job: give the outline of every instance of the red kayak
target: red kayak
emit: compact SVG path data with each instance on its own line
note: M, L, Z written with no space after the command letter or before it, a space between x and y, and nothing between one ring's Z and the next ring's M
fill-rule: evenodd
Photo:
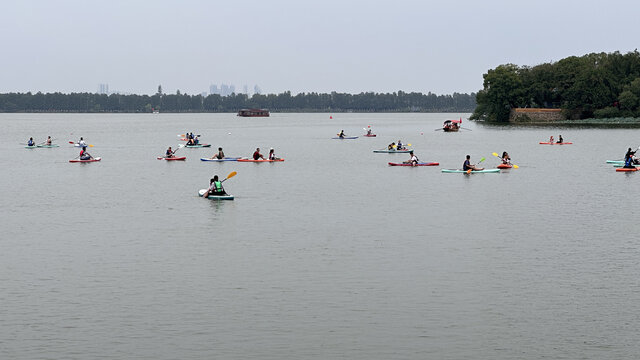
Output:
M629 172L638 171L638 168L634 168L636 167L632 168L616 168L616 172Z
M73 159L68 161L71 163L81 163L92 162L96 162L101 161L101 158L99 157L87 160Z
M411 166L409 167L418 166L437 166L440 164L437 162L419 162L416 164L415 165L410 163L395 163L389 162L388 165L391 166Z
M163 160L163 159L168 161L179 160L186 160L186 157L173 157L169 158L165 157L157 157L158 160Z
M510 164L500 164L496 167L499 169L506 169L511 168L514 166Z
M281 159L274 160L262 159L255 160L253 159L239 159L236 161L241 162L280 162L285 160L281 158Z
M539 144L556 145L565 145L572 144L572 142L555 143L545 142L539 142Z

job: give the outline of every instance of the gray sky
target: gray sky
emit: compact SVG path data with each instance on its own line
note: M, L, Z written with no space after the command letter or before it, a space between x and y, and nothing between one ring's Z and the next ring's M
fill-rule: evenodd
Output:
M108 83L111 91L153 95L160 83L165 92L196 94L208 90L210 84L235 84L238 92L246 83L250 90L258 83L264 93L293 92L373 92L414 91L442 94L476 92L482 88L482 74L501 64L533 65L594 52L632 51L638 47L640 1L546 0L522 2L515 0L380 1L228 0L222 1L188 0L184 1L92 0L5 0L0 5L0 92L96 92L100 83Z

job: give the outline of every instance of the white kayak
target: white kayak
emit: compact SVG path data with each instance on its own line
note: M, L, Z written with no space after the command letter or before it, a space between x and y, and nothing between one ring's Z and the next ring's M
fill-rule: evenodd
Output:
M217 200L234 200L234 196L229 194L225 195L210 195L209 194L208 199ZM202 197L204 196L208 189L200 189L198 192L199 196Z

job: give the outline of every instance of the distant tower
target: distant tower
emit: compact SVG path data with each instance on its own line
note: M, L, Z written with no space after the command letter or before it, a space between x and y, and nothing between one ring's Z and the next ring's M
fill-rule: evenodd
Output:
M235 85L230 85L229 88L230 92L229 90L229 95L232 95L230 94L235 93Z
M212 94L219 94L221 93L220 90L216 84L211 84L209 88L209 93Z
M98 94L109 94L109 85L105 83L100 83L98 87Z
M230 95L231 92L228 85L224 84L221 84L220 91L221 96L226 96Z
M255 85L254 86L254 94L261 94L261 89L257 84Z

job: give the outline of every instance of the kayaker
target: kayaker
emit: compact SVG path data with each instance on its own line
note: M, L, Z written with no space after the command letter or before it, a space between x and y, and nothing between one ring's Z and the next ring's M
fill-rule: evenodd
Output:
M199 137L197 136L193 139L194 145L198 145L199 143Z
M470 163L470 155L466 155L466 159L464 163L463 164L463 171L471 170L480 171L478 170L482 170L485 168L480 168Z
M631 148L628 148L628 150L626 154L624 159L625 163L624 168L632 168L635 166L633 166L636 161L635 162L634 156L636 152L634 150L633 152Z
M260 148L256 148L256 150L253 154L253 159L256 160L260 159L264 160L264 158L262 154L260 154Z
M220 146L218 149L218 153L211 157L211 159L224 159L225 156L222 148Z
M369 127L367 130L367 135L372 135L372 131Z
M557 142L558 144L562 144L563 142L562 134L561 136L560 134Z
M222 185L222 182L218 180L218 175L216 175L211 179L210 180L210 186L207 192L203 197L207 198L210 195L227 195Z
M510 160L511 160L508 153L505 151L504 151L501 158L503 164L510 164Z
M276 157L274 152L274 148L270 148L269 154L268 156L268 160L274 160L272 161L278 160L280 159Z
M166 159L167 158L173 158L174 156L175 151L173 151L171 146L170 145L165 154Z
M392 142L392 143L388 145L388 150L395 150L396 146L395 142Z
M32 137L31 136L27 143L27 146L35 146L35 143Z
M50 146L52 145L52 140L50 136L48 136L47 141L46 139L45 145Z
M405 161L402 163L408 164L417 165L419 160L418 159L416 155L415 156L413 151L411 151L409 152L410 156L410 160L406 161Z
M401 141L402 140L398 140L397 146L397 150L405 150L403 149L403 145Z
M86 150L86 146L84 146L80 152L79 157L80 160L89 160L93 158Z
M78 142L78 145L81 147L87 148L85 147L87 146L85 140L84 142L83 138L82 136Z
M554 143L554 137L552 136L550 136L549 143L552 144Z
M338 137L342 139L343 138L345 137L344 130L340 130L342 131L338 134Z

